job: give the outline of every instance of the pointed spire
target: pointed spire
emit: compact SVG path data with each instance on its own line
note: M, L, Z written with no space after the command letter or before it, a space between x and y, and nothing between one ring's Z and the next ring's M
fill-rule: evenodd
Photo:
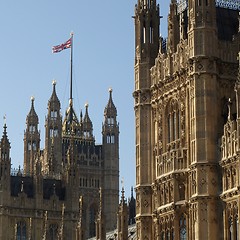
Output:
M83 121L83 118L82 109L80 112L80 123L84 122Z
M56 84L57 84L56 80L54 80L52 81L53 89L52 94L49 100L49 102L57 102L60 106L60 102L58 97L56 93Z
M32 95L31 100L31 107L29 112L27 116L27 117L26 121L28 125L28 123L32 123L34 122L38 123L38 115L37 115L34 107L34 103L35 99Z
M32 116L37 115L35 111L34 104L35 99L34 96L31 96L31 108L29 114L29 116Z
M109 98L106 108L105 106L104 115L107 116L117 116L117 110L113 102L112 95L112 91L113 91L111 87L109 90Z
M4 123L3 130L4 128L3 133L0 144L0 146L2 150L5 149L10 149L10 144L7 134L7 128L6 121L6 117L4 117Z
M85 113L83 121L85 123L92 124L92 122L89 116L88 109L89 106L87 102L85 105Z
M122 192L121 199L121 203L124 204L125 203L125 199L124 192L125 194L124 187L122 187L122 189L121 194Z
M83 129L85 137L90 138L92 137L93 125L91 120L89 116L88 109L89 106L87 102L85 105L85 114L83 120Z

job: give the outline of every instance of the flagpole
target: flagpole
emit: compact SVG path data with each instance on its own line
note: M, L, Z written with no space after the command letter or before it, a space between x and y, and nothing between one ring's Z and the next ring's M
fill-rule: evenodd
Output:
M70 102L72 105L72 82L73 68L72 60L73 56L73 32L71 32L71 45L70 60L70 65L71 63L70 70Z

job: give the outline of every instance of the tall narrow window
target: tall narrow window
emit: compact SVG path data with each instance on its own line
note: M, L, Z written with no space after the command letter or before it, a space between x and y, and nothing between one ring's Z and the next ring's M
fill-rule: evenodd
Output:
M28 142L28 149L29 151L32 150L32 146L31 142Z
M111 136L111 143L115 143L115 135L113 133Z
M238 236L239 234L239 229L238 225L239 225L238 217L236 215L235 222L235 229L236 227L235 232L236 234L234 235ZM237 237L237 239L238 239L238 238Z
M106 143L110 143L111 139L110 140L110 136L109 133L106 137Z
M36 128L35 127L34 125L29 125L29 131L30 133L34 133Z
M89 221L90 219L89 226L89 233L90 237L94 237L96 234L95 227L96 229L95 225L96 217L96 210L93 205L91 208L90 206L89 217Z
M17 240L26 240L27 238L26 223L23 221L21 221L17 223L17 235L16 233L17 237Z
M178 119L177 120L177 138L180 138L181 136L181 130L180 125L181 121L180 112L178 109L177 115Z
M37 148L36 143L37 142L33 142L32 145L32 150L35 151L36 151Z
M143 34L142 32L143 36L142 37L143 43L146 43L146 25L144 20L143 25Z
M51 111L50 116L50 117L54 119L57 118L57 112L58 111L55 110Z
M150 43L153 43L153 29L152 22L150 22Z
M172 142L171 141L171 116L169 113L168 118L168 143Z
M58 225L56 224L51 224L49 227L48 234L48 238L46 239L53 240L58 239Z
M228 228L230 240L234 240L233 237L233 222L231 218L229 220L229 230Z
M167 229L166 234L166 240L171 240L171 236L170 231L171 230Z
M161 240L165 240L165 232L162 232L161 235Z
M167 118L167 135L168 143L178 140L180 137L181 126L180 121L180 115L179 106L176 100L171 100L173 101L170 101L168 106L166 110Z
M172 123L173 127L173 139L176 140L177 138L177 119L176 112L174 109L173 114L173 125Z
M182 215L179 221L179 230L180 240L187 240L187 234L186 223L186 219L184 215Z
M114 118L112 117L108 117L107 120L107 124L109 125L113 125L114 123Z

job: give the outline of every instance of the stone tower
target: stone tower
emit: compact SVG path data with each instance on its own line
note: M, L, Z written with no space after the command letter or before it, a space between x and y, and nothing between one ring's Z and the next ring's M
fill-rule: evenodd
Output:
M228 202L226 195L222 195L222 166L227 163L221 161L221 139L229 113L228 97L232 99L230 119L236 119L236 98L234 90L238 69L237 57L239 50L239 30L238 15L239 5L230 0L225 4L217 0L179 1L171 0L168 18L168 38L164 39L159 36L159 10L155 0L143 1L139 0L135 9L135 36L136 40L135 53L135 89L134 93L135 105L136 145L136 213L137 235L138 239L233 239L225 236L237 236L229 234L224 235L223 226L228 229L232 226L223 221L223 214L228 211L225 204L220 197L224 196ZM230 186L240 186L236 183Z
M45 160L44 165L44 171L49 174L52 175L60 173L62 170L62 120L61 111L60 113L61 106L60 102L56 93L56 81L53 81L53 89L52 94L48 102L48 110L47 115L45 119L45 150L46 148L44 159Z
M18 171L10 175L10 164L9 152L5 148L10 145L5 144L7 138L5 125L3 134L4 143L0 147L3 152L1 156L5 158L0 165L7 171L3 174L9 177L1 177L0 194L0 200L4 200L2 205L10 207L14 206L14 213L5 217L0 213L0 227L5 226L2 222L4 220L11 230L7 233L6 238L27 237L31 234L33 238L39 239L45 236L48 240L50 236L73 239L78 238L85 239L96 236L96 220L100 202L99 189L101 187L101 230L104 226L101 236L107 231L115 229L117 225L117 216L119 189L119 125L117 121L117 109L114 104L112 96L112 90L109 91L109 98L104 111L104 121L102 125L102 144L96 144L93 132L93 124L89 115L89 105L85 104L85 113L80 112L79 119L74 109L73 100L70 94L69 105L62 121L61 105L56 92L56 82L53 80L53 89L48 104L48 111L45 120L45 147L40 150L40 134L38 129L39 119L34 107L34 98L32 98L31 108L26 120L26 129L24 135L24 172ZM6 188L5 192L1 192L2 186ZM22 211L28 214L23 216ZM81 198L81 204L78 203Z
M156 4L156 0L151 1L145 0L139 0L135 8L135 88L134 94L135 102L135 114L136 136L136 200L139 205L136 211L136 221L140 231L138 237L142 239L146 238L151 239L150 231L152 214L151 209L151 189L152 179L151 175L152 169L152 144L151 133L152 125L150 117L151 115L151 90L150 92L151 85L150 70L154 63L158 53L159 45L159 8Z
M109 99L107 104L104 110L104 121L102 127L102 142L103 146L104 168L105 173L103 179L104 187L103 189L104 193L104 197L103 201L105 213L106 222L112 222L106 229L107 231L111 229L116 229L116 222L110 220L115 218L117 211L118 207L119 187L119 125L117 121L117 110L113 102L112 95L112 89L109 89Z
M118 233L118 240L123 240L128 239L128 226L129 212L129 208L125 199L124 192L124 188L122 188L121 194L122 192L120 203L118 209L118 227L117 225Z
M6 205L9 203L10 195L10 183L11 179L10 174L11 165L10 152L10 143L8 139L7 132L7 127L5 122L4 127L4 129L2 137L0 141L0 191L0 204L1 206ZM4 232L6 231L6 227L5 223L7 222L8 218L6 215L1 218L0 231L0 239L4 239Z
M25 174L29 174L29 175L34 173L36 155L40 149L40 133L38 129L39 120L34 107L34 97L32 97L31 100L31 107L26 119L26 129L24 133L24 168Z

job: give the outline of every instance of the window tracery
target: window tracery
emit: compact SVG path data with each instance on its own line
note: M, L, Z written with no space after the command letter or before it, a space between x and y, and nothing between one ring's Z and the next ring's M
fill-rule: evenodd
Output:
M92 237L96 235L96 229L95 224L96 216L97 212L95 207L93 206L91 206L89 212L89 229L90 237Z
M187 230L186 221L186 217L183 215L182 215L179 221L179 232L180 240L187 240Z
M169 104L166 110L168 111L166 112L167 118L167 137L168 143L174 142L180 138L180 130L181 126L180 121L180 109L177 100L173 99L169 102Z
M58 225L56 224L51 224L49 227L48 234L48 238L46 239L53 240L58 239Z
M21 221L17 223L17 240L26 240L27 238L26 223L25 221Z

